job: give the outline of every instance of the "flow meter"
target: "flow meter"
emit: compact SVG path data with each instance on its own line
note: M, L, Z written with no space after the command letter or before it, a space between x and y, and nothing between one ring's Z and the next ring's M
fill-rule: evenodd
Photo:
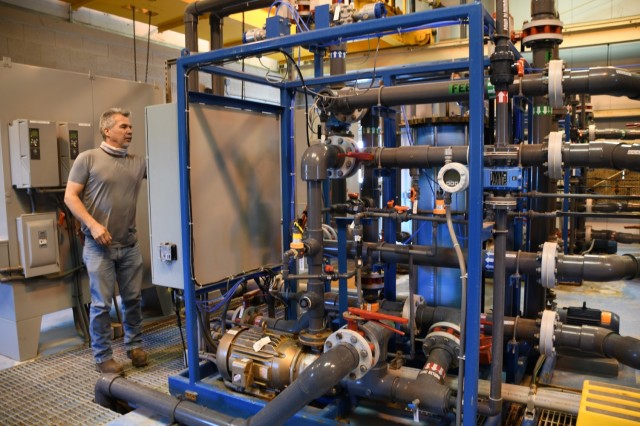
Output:
M439 171L437 177L439 185L443 191L450 193L456 193L467 189L469 182L469 175L467 167L460 163L453 162L445 164Z

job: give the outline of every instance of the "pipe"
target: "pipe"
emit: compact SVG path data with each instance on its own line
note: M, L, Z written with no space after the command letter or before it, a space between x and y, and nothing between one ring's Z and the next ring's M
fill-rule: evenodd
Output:
M578 130L579 135L587 135L591 140L592 134L594 139L612 139L629 140L633 140L640 139L640 129L597 129L597 128L592 131L588 129Z
M591 206L591 211L596 212L610 213L625 212L640 212L640 203L635 203L626 201L612 202L613 201L608 202L597 202Z
M627 233L623 233L609 230L591 230L591 239L599 239L615 241L620 243L629 244L635 244L640 243L640 234Z
M619 280L630 280L640 277L640 262L635 256L628 254L620 255L558 255L556 261L557 277L558 281L573 281L581 279L600 282Z
M177 423L192 426L219 425L231 426L239 420L189 401L180 400L164 393L143 386L127 380L117 374L107 374L100 377L95 386L95 401L100 405L107 408L113 409L117 400L125 401L135 406L140 406L151 409L155 413L169 419L171 423Z
M319 95L319 102L323 108L333 112L345 114L357 109L363 109L378 105L389 107L405 104L422 104L459 101L467 100L469 96L469 79L451 80L386 87L380 91L371 91L364 89L356 90L344 96L339 96L335 92L325 96ZM593 95L625 96L634 99L640 98L640 74L612 67L596 67L585 70L564 70L562 84L563 93L567 95L587 93ZM519 95L544 97L549 94L548 77L542 73L536 73L523 76L508 86L509 96ZM546 48L543 52L546 56Z
M577 415L579 410L581 398L581 394L576 392L559 391L552 388L536 387L534 396L531 393L532 389L528 386L503 383L502 394L504 401L513 402L526 405L532 403L537 408L544 409ZM484 396L489 396L490 383L485 380L478 380L478 394ZM458 389L459 380L454 377L447 377L444 382L455 391Z
M341 343L326 352L300 373L297 379L286 388L275 398L256 414L248 419L244 425L248 426L268 426L281 425L309 403L325 394L354 369L358 366L360 358L357 349L349 344Z
M606 336L603 342L603 353L608 357L614 358L625 365L630 366L640 371L640 340L628 336L624 337L612 332Z
M561 155L564 165L568 167L587 167L608 168L621 170L640 171L640 151L636 145L615 141L604 141L585 144L577 143L571 143L563 144ZM365 150L373 155L373 159L364 163L368 167L395 168L407 169L419 167L424 168L439 167L444 165L447 156L444 152L450 149L452 153L452 161L464 164L468 164L468 146L445 147L421 146L403 146L395 148L372 148ZM519 145L510 147L511 151L505 154L508 158L519 159L523 167L541 167L548 162L548 147L546 143L530 145ZM490 166L494 160L493 156L485 155L485 165ZM494 151L498 145L485 147L485 152ZM548 193L553 191L542 189L538 190Z
M566 255L558 254L556 260L557 275L558 280L574 281L579 279L601 282L632 279L640 277L640 261L633 255ZM387 263L408 263L409 250L413 256L413 262L418 265L425 266L435 266L449 268L459 268L454 249L443 247L439 247L436 254L432 254L432 248L424 246L405 246L380 243L363 243L363 256L375 258ZM506 271L510 273L518 271L522 274L529 274L537 278L540 274L539 253L506 251L505 255ZM333 242L325 242L325 250L334 253L337 249L337 245ZM349 256L354 257L354 244L350 241L347 246ZM486 259L491 252L484 252L482 257Z
M493 286L493 307L494 325L496 333L492 340L491 384L491 388L488 403L492 413L499 414L502 408L502 398L501 394L504 339L503 333L505 304L506 282L506 250L508 229L507 228L507 211L503 209L497 209L495 212L496 221L494 233L494 248L495 252L494 261Z

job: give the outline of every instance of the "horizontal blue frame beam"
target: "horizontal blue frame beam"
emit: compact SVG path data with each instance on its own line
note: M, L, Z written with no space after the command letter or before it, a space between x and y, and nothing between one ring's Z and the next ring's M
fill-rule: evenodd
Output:
M225 96L220 96L198 92L189 92L189 103L203 103L203 104L229 107L243 110L247 110L274 114L278 115L283 113L285 109L279 105L251 101Z
M271 82L266 80L264 76L256 75L249 74L245 72L237 71L226 68L219 66L210 65L199 69L199 71L206 72L210 74L214 74L245 81L248 82L259 84L276 88L281 88L283 83L277 82Z
M432 23L460 19L467 20L470 15L478 16L482 14L484 18L484 25L488 28L493 27L493 19L479 2L465 5L456 6L373 20L342 26L321 29L262 41L249 44L206 52L182 57L177 60L178 64L186 69L197 68L230 59L237 60L250 56L265 54L284 49L305 45L313 45L331 42L339 43L343 40L361 36L371 35L383 31L411 28Z

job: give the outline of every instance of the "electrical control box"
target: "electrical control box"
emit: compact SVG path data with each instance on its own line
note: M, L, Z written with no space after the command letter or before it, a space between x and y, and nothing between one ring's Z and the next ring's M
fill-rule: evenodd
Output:
M60 270L57 226L55 213L37 213L35 214L24 214L16 218L17 222L17 230L21 264L26 278L59 272Z
M60 185L65 186L73 163L80 153L80 146L86 145L91 142L93 135L90 123L64 123L57 123L58 147L58 151L60 166Z
M516 167L496 167L490 168L488 167L484 169L484 188L495 190L522 190L523 186L523 172L522 168Z
M58 146L56 132L56 124L48 121L39 121L23 119L16 119L9 124L9 136L12 184L17 188L35 188L56 187L60 186L58 159Z
M59 158L60 183L62 186L66 185L71 168L80 151L81 144L86 145L88 140L90 143L93 137L91 124L87 123L73 123L57 122L57 135Z

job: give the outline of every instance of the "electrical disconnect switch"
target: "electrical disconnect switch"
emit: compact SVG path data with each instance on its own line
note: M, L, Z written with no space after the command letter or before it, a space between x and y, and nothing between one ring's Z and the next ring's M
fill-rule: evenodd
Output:
M169 263L177 260L177 246L173 243L166 242L159 244L159 253L161 261Z

